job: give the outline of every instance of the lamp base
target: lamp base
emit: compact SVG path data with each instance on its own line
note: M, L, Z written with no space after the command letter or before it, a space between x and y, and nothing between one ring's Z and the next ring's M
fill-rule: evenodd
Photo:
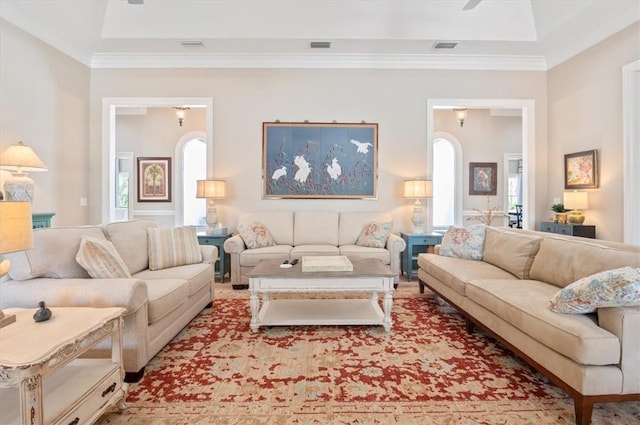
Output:
M208 234L212 234L217 226L219 221L216 207L214 201L211 199L209 199L208 202L206 215L207 231Z
M575 210L568 214L567 217L567 221L572 224L583 224L585 220L585 216L584 216L581 211Z
M32 202L34 191L34 181L25 173L12 173L10 178L6 178L4 185L6 200L11 201L25 201Z
M424 233L424 227L425 219L422 207L418 199L416 201L411 219L413 226L413 233Z

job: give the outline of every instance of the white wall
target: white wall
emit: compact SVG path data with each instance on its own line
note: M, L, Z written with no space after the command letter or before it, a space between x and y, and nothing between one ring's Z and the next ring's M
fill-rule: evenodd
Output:
M33 172L29 174L35 184L35 192L32 207L33 212L54 212L53 224L57 226L88 223L88 208L80 206L80 197L88 197L89 169L87 162L89 147L89 92L90 70L85 66L52 48L0 18L0 152L21 140L32 148L49 169L45 172ZM0 180L8 175L3 171Z
M543 72L430 71L399 70L217 69L178 69L108 70L92 70L91 141L91 163L100 166L101 98L106 97L213 97L213 174L228 181L229 198L217 203L221 219L232 227L235 223L234 218L240 211L305 209L346 211L365 210L389 211L394 215L395 231L411 229L410 217L412 201L401 198L401 182L405 179L425 175L427 162L426 125L426 103L428 98L505 98L534 99L536 103L536 130L539 146L537 153L542 167L546 167L546 78ZM378 200L262 200L262 122L278 120L282 121L353 122L375 122L379 124ZM98 192L100 174L92 174L91 186L96 195L92 200L91 220L99 220L100 214ZM546 185L546 174L540 174L538 185L543 192Z
M637 23L558 66L548 72L549 124L549 190L545 205L550 206L554 197L561 197L564 190L564 155L598 148L600 161L600 188L589 190L589 209L585 211L586 224L596 224L598 238L619 241L623 241L623 163L622 104L622 66L640 58L640 23Z

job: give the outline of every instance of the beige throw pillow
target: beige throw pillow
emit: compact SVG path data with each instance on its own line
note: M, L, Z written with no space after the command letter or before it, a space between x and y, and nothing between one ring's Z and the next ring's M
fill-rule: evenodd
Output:
M157 270L202 262L202 255L194 226L187 226L170 229L152 228L147 228L148 242L149 266L149 270Z
M80 243L79 249L76 256L76 260L88 273L93 278L130 278L131 276L127 267L118 252L110 241L102 239L83 237Z

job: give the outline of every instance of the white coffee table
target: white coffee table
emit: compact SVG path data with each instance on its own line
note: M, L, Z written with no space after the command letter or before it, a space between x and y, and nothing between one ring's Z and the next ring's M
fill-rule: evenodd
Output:
M300 263L288 269L280 268L280 262L265 260L259 262L249 275L250 307L252 316L250 326L251 330L255 332L262 326L329 325L382 325L388 333L392 326L391 314L394 273L378 259L366 260L353 260L353 272L302 272ZM343 294L355 292L370 292L371 296L366 298L295 299L297 298L272 299L271 295L275 293L334 293ZM383 308L378 303L378 293L383 293ZM261 306L259 294L263 294Z

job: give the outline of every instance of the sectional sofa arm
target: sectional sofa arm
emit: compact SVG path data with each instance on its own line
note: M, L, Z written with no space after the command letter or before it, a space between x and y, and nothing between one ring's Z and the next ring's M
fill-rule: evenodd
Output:
M212 245L200 245L200 249L202 254L203 259L203 263L215 264L217 260L218 256L218 249L216 246Z
M406 243L403 238L395 234L391 234L387 240L386 247L391 253L395 253L399 254L406 249Z
M134 313L148 302L147 284L142 280L130 278L116 279L93 279L89 278L65 279L37 278L24 281L9 280L0 284L0 308L18 307L23 308L36 308L41 300L48 306L55 307L95 307L99 308L112 307L121 307L126 308L125 316Z
M599 326L616 335L619 339L621 347L620 367L623 375L623 393L627 394L634 393L640 393L640 307L617 307L613 308L602 308L597 310Z
M242 238L239 235L235 235L225 241L223 245L226 253L233 254L238 254L242 252L247 249Z

